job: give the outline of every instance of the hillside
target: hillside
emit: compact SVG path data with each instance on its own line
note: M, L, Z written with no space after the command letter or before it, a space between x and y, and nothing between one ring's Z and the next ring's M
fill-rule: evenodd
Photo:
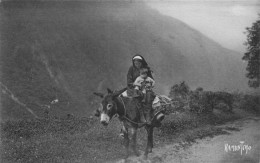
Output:
M104 91L108 87L115 89L123 88L126 84L126 75L128 68L131 64L131 58L134 54L138 53L144 56L152 67L157 84L156 91L160 93L168 93L169 87L182 80L186 81L194 88L200 86L207 89L243 89L246 85L241 58L241 55L224 48L183 23L176 19L164 16L149 8L144 3L114 2L2 2L0 11L1 53L1 80L20 100L31 108L39 115L43 112L38 104L48 104L57 97L60 101L52 107L52 112L59 115L71 113L82 116L88 115L95 109L96 103L92 101L98 100L92 95L92 91ZM15 118L30 117L22 108L9 99L5 94L1 98L2 107L1 111L4 118Z

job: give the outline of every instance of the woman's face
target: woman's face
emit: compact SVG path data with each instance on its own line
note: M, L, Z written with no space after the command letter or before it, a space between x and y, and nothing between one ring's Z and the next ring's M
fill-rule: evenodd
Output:
M134 60L134 66L139 69L141 68L142 64L140 60Z
M147 78L147 73L144 73L142 74L141 75L142 78Z

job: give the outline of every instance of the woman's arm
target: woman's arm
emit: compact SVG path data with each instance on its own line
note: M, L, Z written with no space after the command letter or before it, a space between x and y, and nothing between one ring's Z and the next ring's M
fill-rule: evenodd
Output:
M153 88L155 84L155 82L151 77L151 82Z
M155 82L152 78L148 77L147 81L148 79L148 81L151 85L149 86L154 87L155 83Z
M150 67L148 67L148 71L147 76L153 79L154 79L152 75L152 71L151 71Z
M133 77L133 67L131 66L128 71L127 76L127 87L132 88L133 88L133 82L134 84Z
M132 85L141 87L141 85L144 80L143 78L139 77L138 76L134 83L134 84Z

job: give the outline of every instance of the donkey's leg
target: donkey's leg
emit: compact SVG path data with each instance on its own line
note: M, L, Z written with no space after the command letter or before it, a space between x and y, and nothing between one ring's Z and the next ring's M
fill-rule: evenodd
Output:
M137 144L136 140L137 134L137 128L134 127L130 130L132 131L131 135L132 133L132 149L135 155L138 156L141 154L139 152L136 148L136 144Z
M124 133L124 142L125 150L126 154L125 152L125 157L123 158L127 159L129 155L129 140L128 129L124 123L123 129Z
M146 126L147 136L147 144L144 155L144 158L147 159L148 153L151 153L152 151L153 141L152 143L153 139L153 127L148 126L147 128Z
M153 131L154 127L151 127L151 132L150 130L151 134L150 132L151 136L151 140L150 143L151 143L150 145L151 149L147 152L150 152L151 154L154 143L153 145Z
M151 153L152 152L153 144L153 127L149 127L149 131L148 140L149 145L148 146L148 152Z

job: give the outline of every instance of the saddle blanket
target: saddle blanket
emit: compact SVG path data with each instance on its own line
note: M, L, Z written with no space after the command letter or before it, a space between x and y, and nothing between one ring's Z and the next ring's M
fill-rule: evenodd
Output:
M162 106L163 105L165 105L170 104L172 99L165 95L156 95L155 99L154 100L152 105L153 109L155 109ZM131 98L127 95L127 89L126 91L122 93L122 94L123 97L127 97Z

